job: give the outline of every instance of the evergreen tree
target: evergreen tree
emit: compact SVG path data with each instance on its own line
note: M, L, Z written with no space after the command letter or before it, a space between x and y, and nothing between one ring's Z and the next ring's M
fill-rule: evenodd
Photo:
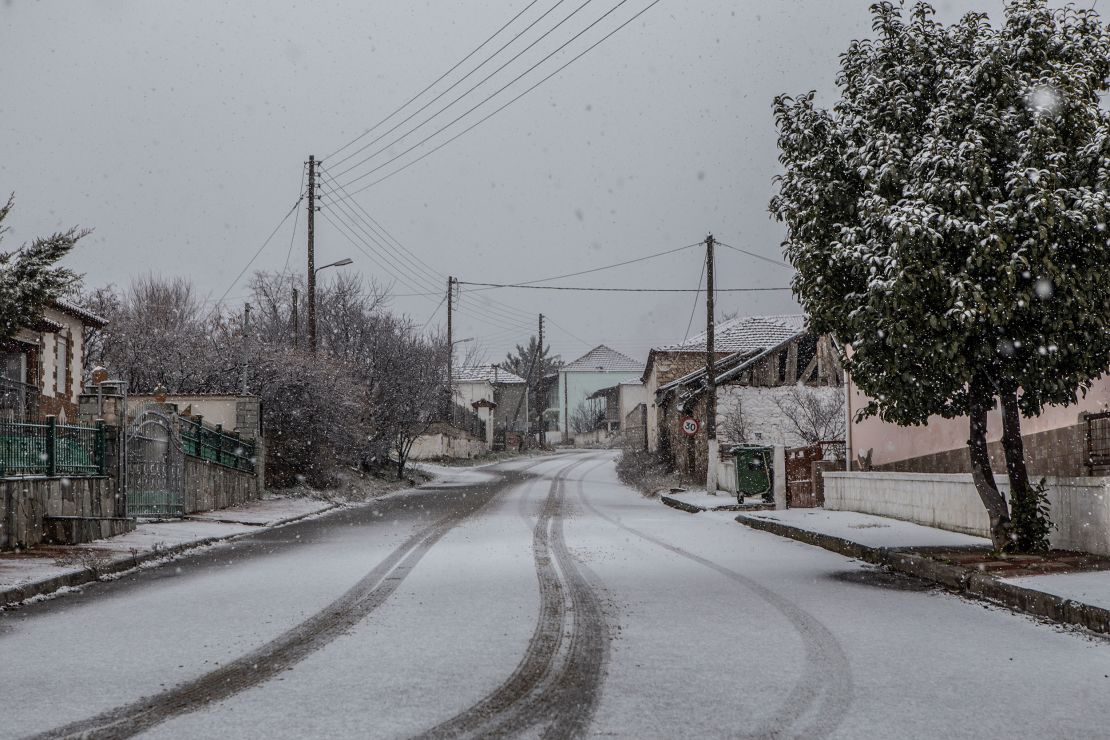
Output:
M56 233L46 238L38 238L14 252L0 252L0 342L12 339L21 327L31 325L42 316L44 305L74 289L80 277L71 270L56 265L88 231L73 228L65 232ZM0 239L8 229L2 225L14 204L14 196L10 196L5 205L0 208Z
M546 406L546 399L541 395L544 387L543 378L550 374L558 371L564 364L559 355L550 355L550 344L539 348L538 337L531 335L527 347L517 344L513 353L508 353L501 366L529 382L529 398L528 403L531 414L540 419Z
M1043 487L1029 484L1020 435L1020 418L1038 414L1046 404L1073 404L1110 363L1108 224L1110 211L1110 115L1098 105L1110 72L1110 34L1094 11L1069 6L1052 11L1044 0L1011 0L1001 27L992 27L984 14L970 13L949 27L936 22L929 4L914 3L905 19L902 5L883 1L872 6L875 40L853 41L841 59L839 98L829 111L817 107L813 93L774 100L783 170L770 211L788 227L783 251L797 269L793 287L818 332L834 332L852 349L844 364L872 401L862 413L900 424L924 424L930 415L970 417L970 456L976 487L988 511L995 547L1029 551L1046 548L1048 527ZM1003 408L1003 440L1015 521L995 483L987 453L986 417L998 398Z

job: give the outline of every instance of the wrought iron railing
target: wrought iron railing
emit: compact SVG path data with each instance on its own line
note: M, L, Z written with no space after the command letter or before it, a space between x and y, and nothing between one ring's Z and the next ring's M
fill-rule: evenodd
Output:
M47 416L42 422L0 421L0 477L22 477L31 476L64 477L100 476L105 474L105 428L102 421L92 426L58 423L55 417Z
M185 454L238 470L254 473L256 468L257 445L252 441L242 439L238 433L225 433L220 425L210 426L204 423L201 417L181 417L181 443Z

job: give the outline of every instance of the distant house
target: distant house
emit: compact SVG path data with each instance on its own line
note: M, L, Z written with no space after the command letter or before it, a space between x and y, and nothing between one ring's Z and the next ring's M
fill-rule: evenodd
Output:
M805 315L744 316L718 324L715 333L717 404L716 408L717 436L723 452L732 444L747 443L800 447L805 441L780 406L797 385L806 386L819 396L843 403L844 374L831 337L815 335L807 329ZM706 336L704 332L685 342L652 349L642 378L649 395L646 436L648 448L670 458L679 469L704 477L707 461L707 439L704 425L692 439L681 432L682 419L688 415L704 423L706 408Z
M603 418L606 431L613 433L621 431L625 425L625 420L639 409L646 405L647 397L645 386L640 380L634 381L624 381L613 386L601 389L592 394L589 398L604 401Z
M456 404L468 409L473 408L478 401L492 402L494 427L498 431L527 432L529 415L527 384L523 378L494 364L480 364L454 369L452 384Z
M11 341L0 343L0 417L31 417L54 415L71 420L76 417L78 397L81 391L85 349L84 340L86 328L104 328L106 320L67 301L55 300L46 306L41 317L31 325L21 328Z
M597 391L622 382L637 382L644 371L644 364L604 345L599 345L581 357L559 369L557 382L552 385L548 398L547 418L555 421L555 426L567 438L573 431L571 420L578 409L586 404L590 396Z

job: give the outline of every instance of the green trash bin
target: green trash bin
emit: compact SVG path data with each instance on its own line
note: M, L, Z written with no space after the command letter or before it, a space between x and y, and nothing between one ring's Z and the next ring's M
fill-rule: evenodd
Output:
M742 504L745 496L761 495L765 501L773 502L773 448L759 445L735 445L729 450L734 456L735 464L738 502Z

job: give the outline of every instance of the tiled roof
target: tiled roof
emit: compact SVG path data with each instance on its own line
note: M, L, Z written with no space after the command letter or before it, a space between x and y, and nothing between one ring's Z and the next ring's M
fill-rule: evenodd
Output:
M77 305L61 299L54 299L50 303L53 307L62 312L68 314L85 322L85 323L97 328L102 328L108 324L107 320Z
M485 364L458 368L453 371L453 382L480 382L485 381L500 384L524 384L526 381L518 375L497 366Z
M623 354L604 345L599 345L583 356L563 367L563 371L589 371L642 373L644 365Z
M806 318L804 314L757 316L740 317L719 323L715 328L714 342L716 352L745 353L762 349L782 343L804 331ZM687 341L655 348L659 352L706 352L706 333L702 332Z

